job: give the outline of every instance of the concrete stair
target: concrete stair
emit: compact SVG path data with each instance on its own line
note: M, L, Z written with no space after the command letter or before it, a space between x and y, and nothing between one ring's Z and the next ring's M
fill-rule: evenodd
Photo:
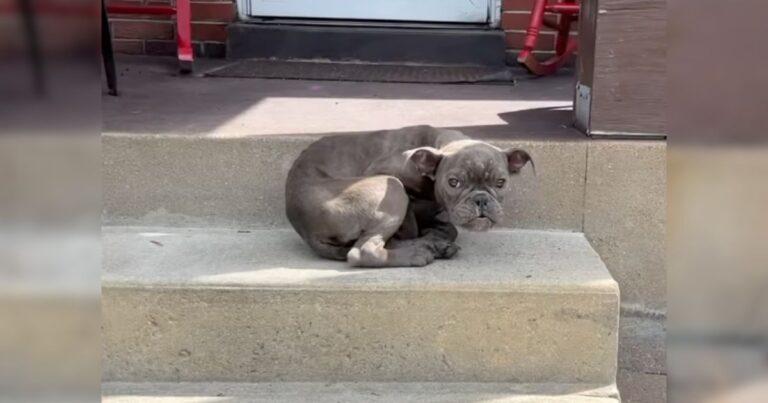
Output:
M462 234L460 240L464 250L454 259L419 268L375 270L349 269L344 263L316 259L291 230L264 230L104 227L104 264L102 299L105 380L138 382L209 381L248 382L300 381L413 382L473 382L612 385L615 379L617 346L618 287L581 233L501 230L483 234Z
M139 135L105 134L102 138L104 196L103 200L105 223L112 225L209 226L227 227L236 226L281 228L288 226L284 211L284 182L291 164L301 151L320 136L302 135L259 136L239 138L216 138L195 136ZM503 140L488 140L499 147L523 147L531 153L537 168L535 173L526 167L521 174L512 178L514 191L505 201L506 220L504 226L517 228L580 231L583 217L584 180L587 142L576 139L549 139L514 138Z
M133 80L119 100L105 100L108 118L102 139L104 208L102 297L104 401L112 402L268 401L287 402L416 402L496 401L505 402L618 402L616 389L619 289L597 253L582 235L588 142L552 121L550 110L537 120L522 116L505 118L521 124L488 126L504 111L536 107L507 100L509 90L492 86L353 86L259 80L163 80L147 84L144 78ZM457 257L421 268L358 270L317 258L287 225L283 209L284 177L295 156L319 135L348 130L350 135L386 125L402 126L421 119L421 110L428 110L431 124L452 128L460 109L463 131L503 147L526 147L536 162L536 174L526 169L515 181L515 194L506 201L507 223L488 234L461 233L458 241L462 248ZM562 101L548 95L537 102L545 109ZM362 91L347 100L327 91ZM215 127L199 112L204 109L219 118ZM457 100L422 106L422 98ZM419 103L398 99L408 90ZM533 90L524 83L514 91L524 95ZM375 107L380 116L373 120L364 113ZM294 117L305 112L315 117L298 122ZM318 92L317 98L304 97L309 90ZM287 98L295 109L283 109ZM338 102L344 111L332 112Z

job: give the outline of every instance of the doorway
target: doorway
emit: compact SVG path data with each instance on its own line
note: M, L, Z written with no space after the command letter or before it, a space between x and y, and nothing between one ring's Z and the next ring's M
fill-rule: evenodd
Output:
M448 23L483 24L497 27L500 13L500 5L498 0L325 0L321 2L314 0L241 0L241 12L247 17L278 18L322 19L364 21Z

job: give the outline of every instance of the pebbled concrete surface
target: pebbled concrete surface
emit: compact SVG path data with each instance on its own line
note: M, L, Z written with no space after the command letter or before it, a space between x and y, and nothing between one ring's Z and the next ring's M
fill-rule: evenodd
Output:
M619 350L619 371L617 377L617 384L621 391L623 402L642 403L666 402L667 379L666 338L665 319L660 317L652 317L632 316L637 313L629 312L624 308L620 321Z
M665 260L666 248L666 143L662 141L592 141L588 147L584 218L584 233L603 259L622 289L622 317L620 323L619 384L624 401L649 403L663 401L666 390L666 331L664 326L667 302L667 282Z
M622 302L640 305L650 309L662 310L666 308L666 283L665 256L666 224L666 143L662 141L594 141L589 144L584 219L584 233L601 256L622 288Z
M587 382L607 385L616 382L616 295L485 291L351 290L211 288L173 288L105 287L102 296L104 357L102 362L103 380L146 381L213 381L253 382L274 381L487 382Z
M618 385L621 391L621 399L622 403L662 403L667 402L667 376L663 374L646 373L620 369L617 375Z
M156 402L161 403L220 402L267 402L348 403L365 401L398 403L402 402L427 403L482 402L518 403L618 403L616 387L599 387L587 384L559 385L472 383L270 383L248 384L218 383L156 383L142 384L120 383L106 383L103 387L103 403Z

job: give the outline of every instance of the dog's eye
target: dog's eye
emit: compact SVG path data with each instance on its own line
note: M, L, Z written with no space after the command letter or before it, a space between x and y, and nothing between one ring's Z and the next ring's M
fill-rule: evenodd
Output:
M496 182L496 186L499 188L501 188L505 186L506 180L504 179L498 179Z
M448 180L448 184L452 187L458 187L459 183L459 180L455 178L451 178Z

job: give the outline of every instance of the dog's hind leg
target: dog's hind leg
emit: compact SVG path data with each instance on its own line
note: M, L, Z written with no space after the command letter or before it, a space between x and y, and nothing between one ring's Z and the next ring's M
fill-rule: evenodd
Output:
M351 248L351 246L339 245L329 240L326 240L313 237L309 237L305 240L315 252L320 256L328 259L344 261L347 260L347 255Z
M369 185L364 194L364 199L357 199L358 203L365 200L356 207L360 210L365 212L367 220L361 228L361 234L347 255L347 260L350 265L358 267L382 267L423 266L432 262L435 258L434 251L425 244L415 243L403 248L387 248L387 241L398 231L407 215L409 199L401 182L396 178L388 176L380 176L366 179Z
M292 194L288 201L289 219L294 227L316 253L322 257L339 260L346 260L351 266L365 267L423 266L435 260L435 254L427 245L414 244L404 248L388 249L385 244L400 228L407 213L409 200L404 187L400 180L392 176L381 176L329 179L303 187L301 194Z

